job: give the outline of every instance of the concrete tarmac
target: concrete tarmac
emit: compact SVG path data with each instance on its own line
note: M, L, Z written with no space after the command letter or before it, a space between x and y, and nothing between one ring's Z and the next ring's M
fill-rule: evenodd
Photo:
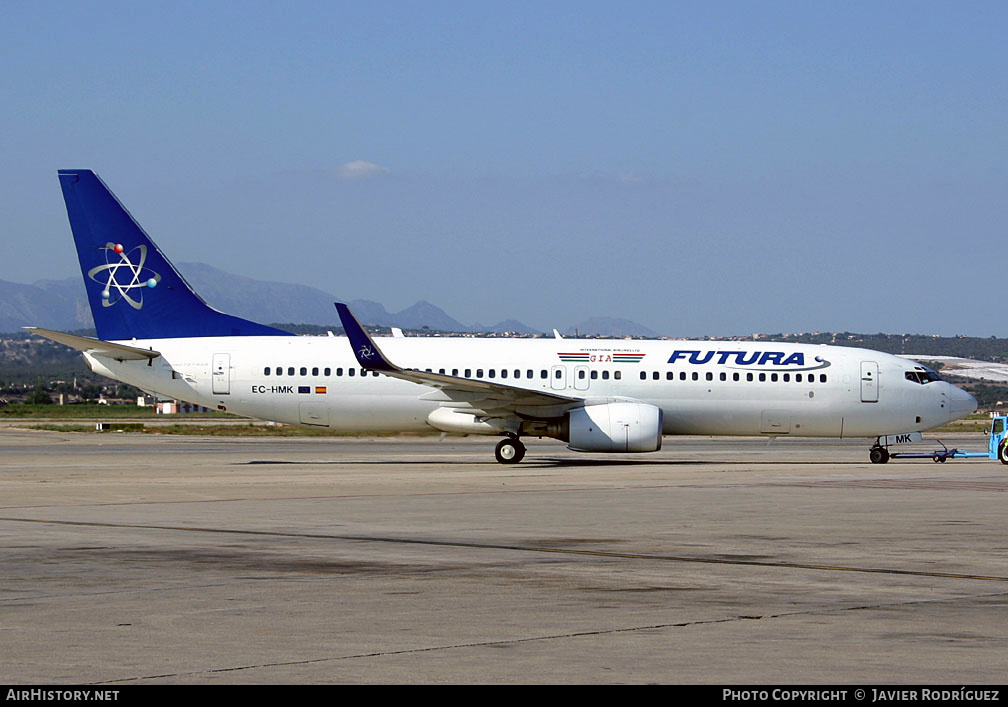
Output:
M994 461L894 461L881 467L867 463L867 441L666 438L663 451L649 455L584 455L553 442L531 440L527 459L515 467L493 462L494 439L226 439L119 433L68 433L0 429L0 683L763 683L962 684L1003 682L1008 664L1008 538L1005 526L1008 468ZM985 448L982 435L944 441L973 451Z

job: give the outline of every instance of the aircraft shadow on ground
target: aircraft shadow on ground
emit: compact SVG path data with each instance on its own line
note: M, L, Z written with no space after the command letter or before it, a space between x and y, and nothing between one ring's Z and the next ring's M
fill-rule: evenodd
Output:
M823 459L795 461L777 460L704 460L612 459L526 459L523 463L508 467L498 465L491 461L479 462L464 459L448 460L443 458L437 459L330 460L255 460L235 462L236 465L346 465L377 466L399 465L408 466L479 466L492 465L515 470L549 468L624 467L695 466L740 466L744 467L774 465L820 465L827 464L837 466L859 465L864 462Z

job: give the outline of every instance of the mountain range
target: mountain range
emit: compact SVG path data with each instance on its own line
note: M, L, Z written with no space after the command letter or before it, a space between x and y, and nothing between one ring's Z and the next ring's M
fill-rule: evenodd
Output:
M338 326L333 301L346 301L319 289L297 284L265 281L232 274L202 263L180 263L177 267L189 283L210 305L221 311L257 322L329 325ZM15 332L27 325L60 330L92 329L93 321L81 278L77 276L59 280L42 280L29 285L0 280L0 332ZM368 325L455 332L516 332L520 334L541 333L513 318L491 326L480 324L465 325L435 305L423 300L399 312L388 312L382 303L359 299L348 301L348 305L361 322ZM637 323L623 319L594 317L568 328L564 334L656 337L655 332Z

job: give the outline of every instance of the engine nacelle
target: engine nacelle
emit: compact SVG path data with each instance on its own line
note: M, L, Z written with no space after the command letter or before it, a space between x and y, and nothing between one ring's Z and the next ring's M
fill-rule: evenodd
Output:
M568 445L571 450L590 452L650 452L660 450L662 442L662 409L646 403L625 401L591 405L573 410L568 415Z
M433 410L429 415L427 421L433 427L444 432L454 433L466 435L471 434L498 435L505 432L514 433L518 431L520 422L516 419L506 418L481 418L465 412L450 408L443 407Z

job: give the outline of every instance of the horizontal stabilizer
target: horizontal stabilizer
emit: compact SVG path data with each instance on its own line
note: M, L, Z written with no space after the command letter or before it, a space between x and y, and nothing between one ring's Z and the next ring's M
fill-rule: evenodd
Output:
M107 342L95 338L77 336L61 332L35 327L25 327L26 330L91 355L120 361L131 360L150 360L162 355L157 351Z

